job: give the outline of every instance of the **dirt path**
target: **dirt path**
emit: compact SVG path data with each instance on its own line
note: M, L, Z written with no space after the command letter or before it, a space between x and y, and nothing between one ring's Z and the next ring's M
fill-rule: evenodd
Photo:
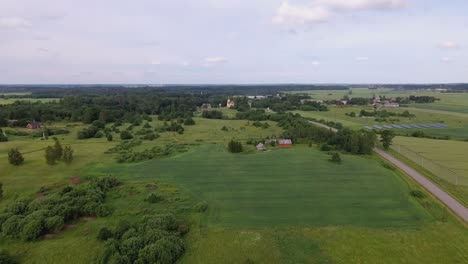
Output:
M334 128L318 122L312 121L310 121L308 122L317 126L332 130L332 131L336 133L337 131L338 133L338 129Z
M412 178L441 201L456 214L466 222L468 222L468 209L466 208L460 203L451 196L437 186L429 180L419 173L391 155L378 148L374 148L374 152L390 162L399 168Z

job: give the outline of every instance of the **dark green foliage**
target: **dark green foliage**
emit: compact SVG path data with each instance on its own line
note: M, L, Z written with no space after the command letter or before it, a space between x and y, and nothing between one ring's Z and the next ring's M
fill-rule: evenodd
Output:
M146 201L150 203L156 203L164 200L164 198L160 195L156 193L150 193L145 200Z
M382 166L390 170L395 171L397 168L391 164L386 162L382 162Z
M94 138L97 133L99 132L99 128L94 126L90 126L90 127L84 129L78 132L77 138L80 139L85 139Z
M411 192L410 190L410 195L416 198L422 199L426 197L426 194L423 192L419 190L412 190Z
M13 148L9 150L8 155L8 159L10 164L15 166L19 166L23 164L24 163L24 159L22 154L21 154L17 148Z
M73 220L83 216L104 216L109 215L110 211L104 204L106 193L115 186L118 185L118 181L112 177L101 177L93 180L87 184L83 184L73 188L68 187L59 192L50 194L40 199L32 200L24 199L18 200L8 205L5 210L5 214L0 215L0 220L2 233L5 237L16 238L20 238L26 241L30 241L38 239L42 234L61 231L65 222Z
M96 134L94 136L94 138L100 138L104 137L104 133L101 131L100 131L96 132Z
M0 264L16 264L17 262L7 251L2 249L1 251L0 249Z
M416 96L412 95L408 97L408 99L410 102L419 103L432 103L439 99L432 96Z
M240 112L236 113L236 118L246 120L257 121L261 121L268 120L269 117L270 116L265 113L265 110L261 109L254 109L256 110L251 110L243 112Z
M57 160L56 153L54 147L50 146L48 146L45 150L45 155L46 163L49 165L55 165Z
M113 234L111 230L110 229L106 227L102 227L99 231L97 238L99 240L104 241L109 239L113 237Z
M4 198L3 197L3 184L4 183L0 182L0 199Z
M133 136L129 131L125 130L120 133L120 138L123 140L128 140L133 138Z
M61 160L61 159L63 155L63 149L58 139L54 137L54 139L53 137L55 143L54 144L54 148L55 156L56 160Z
M220 129L223 131L228 131L228 128L225 126L224 126Z
M372 131L364 131L366 130L355 131L345 128L346 129L339 130L334 137L331 138L328 142L329 145L334 145L337 149L341 149L354 154L371 154L372 150L375 145L377 138L376 134Z
M335 163L341 163L342 160L340 154L337 152L333 152L331 156L330 162L331 161Z
M108 142L113 141L113 137L111 133L107 133L109 134L106 134L107 141L110 141Z
M227 147L229 152L234 153L241 153L243 151L243 147L241 142L233 140L229 141L229 142Z
M270 126L267 122L263 123L259 121L256 121L251 124L256 127L260 127L266 129L270 127Z
M322 143L320 150L323 151L327 152L333 150L334 148L334 147L325 143L323 145Z
M181 234L180 229L173 215L158 215L149 217L145 217L140 221L132 225L127 222L120 222L113 232L105 231L105 250L100 262L105 263L134 263L176 263L185 250L184 244L181 238ZM112 234L112 237L108 236Z
M390 130L383 130L381 133L381 142L384 148L384 149L388 150L390 147L392 143L392 141L395 136L395 135L394 131Z
M376 117L376 121L383 120L381 121L385 121L387 119L386 118L398 116L398 117L402 117L411 118L415 117L415 115L406 110L404 112L400 113L398 113L390 112L386 110L376 111L378 110L372 111L361 110L360 112L360 116L371 117Z
M147 128L151 128L151 126L147 121L143 127L144 128L149 129Z
M223 113L221 111L215 110L205 110L207 111L203 111L202 116L203 118L212 119L223 119Z
M195 125L195 122L193 118L191 117L189 117L184 120L184 125L188 126L193 125Z
M96 127L100 129L104 129L105 127L105 122L104 122L100 120L96 120L92 122L92 126Z
M66 146L63 151L63 161L67 164L71 164L73 160L74 157L73 156L74 151L73 150L70 146Z

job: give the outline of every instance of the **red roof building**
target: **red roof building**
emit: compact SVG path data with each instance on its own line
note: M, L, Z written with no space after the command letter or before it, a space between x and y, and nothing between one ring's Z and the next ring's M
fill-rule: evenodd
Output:
M292 145L292 140L290 139L280 139L279 142L279 147L292 147L293 143Z

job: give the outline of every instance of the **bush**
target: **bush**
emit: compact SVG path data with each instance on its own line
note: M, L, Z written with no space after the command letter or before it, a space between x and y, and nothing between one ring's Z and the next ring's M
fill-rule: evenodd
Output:
M188 119L187 117L184 121L184 125L190 126L191 125L195 125L195 122L193 118L189 117Z
M228 128L225 126L224 126L220 129L223 131L228 131Z
M13 238L17 238L21 231L21 224L24 216L14 215L10 217L2 224L2 235L6 237Z
M63 161L67 164L71 164L71 163L73 160L74 159L73 154L74 151L73 150L70 146L66 146L63 151Z
M50 165L55 165L57 160L56 153L54 148L50 146L48 146L45 150L45 154L44 154L46 161L47 164Z
M12 148L14 149L10 149L8 153L8 159L10 164L15 166L19 166L23 164L24 163L24 159L22 154L21 154L17 148Z
M333 146L326 144L322 144L321 148L319 149L322 151L330 151L334 149Z
M161 201L165 199L160 195L155 193L150 193L145 200L150 203L156 203Z
M240 153L244 150L243 149L242 143L234 140L231 140L228 144L228 151L232 153Z
M3 197L3 184L4 183L0 182L0 199L4 198Z
M100 229L97 238L98 240L105 241L113 237L113 233L112 232L109 228L105 227L104 227Z
M107 141L111 142L112 140L113 142L113 138L112 134L108 133L109 134L106 134Z
M54 233L58 232L63 229L64 223L63 217L56 215L58 216L53 216L45 219L45 228L46 228L48 232Z
M201 202L197 203L194 207L194 210L197 212L204 212L208 209L208 205L207 202Z
M133 136L129 131L125 130L121 132L120 135L121 140L128 140L133 138Z
M3 130L0 128L0 142L6 142L8 141L8 137L4 134Z
M332 156L331 157L331 161L335 163L341 163L342 160L340 154L337 152L333 152Z
M202 116L203 118L212 119L223 119L223 113L221 111L213 110L209 110L207 111L203 111Z
M416 198L422 199L426 197L426 194L423 192L419 190L412 190L411 192L410 190L410 195Z
M21 233L21 238L25 241L32 241L37 239L42 233L44 229L44 226L42 220L37 218L32 218L34 219L31 219L25 223L24 224Z
M5 250L0 250L0 263L3 264L13 264L17 263L15 259Z

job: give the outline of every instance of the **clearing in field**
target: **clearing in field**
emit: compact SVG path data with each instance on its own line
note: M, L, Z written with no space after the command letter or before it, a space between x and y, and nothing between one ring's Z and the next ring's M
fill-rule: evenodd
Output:
M136 165L117 165L110 167L97 167L89 172L110 173L127 179L143 179L160 178L174 182L188 190L200 199L208 202L209 207L207 220L211 226L230 227L297 226L332 225L347 225L381 227L415 226L432 219L410 195L408 188L399 177L372 158L345 155L343 163L338 165L328 161L329 155L312 148L302 147L245 155L228 154L222 147L207 145L171 158L151 161Z

